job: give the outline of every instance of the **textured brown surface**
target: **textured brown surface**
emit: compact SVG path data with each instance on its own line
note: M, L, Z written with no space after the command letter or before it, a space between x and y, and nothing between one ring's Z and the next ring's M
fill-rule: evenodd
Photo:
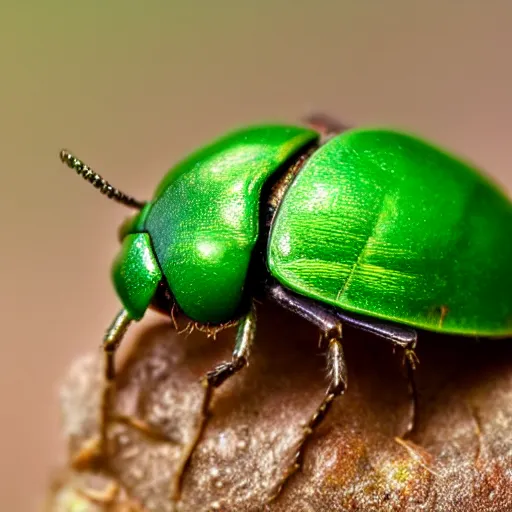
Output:
M102 196L61 164L57 153L66 146L116 186L142 200L148 199L168 168L204 143L237 126L264 121L292 122L313 111L325 112L345 123L356 125L390 125L419 133L479 164L512 193L511 119L512 115L512 0L366 0L165 1L118 0L77 2L61 0L1 1L0 6L0 60L1 64L0 159L2 238L0 261L0 317L3 325L0 340L0 454L0 511L29 512L40 510L41 494L47 489L50 470L62 462L62 440L59 435L58 384L73 359L96 348L120 304L109 280L110 265L119 248L115 231L130 211Z
M512 511L512 344L509 340L485 342L422 335L417 352L421 361L417 374L420 393L419 429L409 444L397 439L407 422L408 402L399 353L393 354L386 342L345 329L345 348L349 369L349 390L340 398L307 449L303 470L294 476L286 490L269 510L307 512L423 510ZM213 416L185 477L182 501L176 506L169 499L172 477L181 454L181 445L193 436L202 391L197 379L230 352L233 330L227 331L214 341L197 332L187 338L176 335L165 320L141 333L121 373L117 411L148 421L164 432L170 441L155 440L126 425L117 423L110 428L114 450L105 470L120 487L119 500L149 511L263 511L265 499L289 460L301 428L321 398L324 388L324 361L318 349L316 330L292 315L267 307L260 307L260 328L250 366L218 390L213 407ZM94 432L98 361L94 355L76 362L63 389L64 423L72 451ZM68 476L68 486L88 489L90 476L86 473ZM97 504L91 503L85 510L104 510ZM63 495L71 500L68 489ZM72 510L55 507L55 511Z

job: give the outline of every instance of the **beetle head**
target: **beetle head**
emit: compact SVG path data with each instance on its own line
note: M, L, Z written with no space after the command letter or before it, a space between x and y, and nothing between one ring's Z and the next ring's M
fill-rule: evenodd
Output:
M116 291L125 309L131 318L137 320L143 316L149 305L154 305L158 309L162 309L164 303L169 313L172 306L172 297L168 291L167 287L152 247L150 236L144 229L145 219L152 204L139 201L115 188L80 160L64 149L60 154L61 160L83 178L108 197L125 205L139 210L136 214L125 221L118 230L118 236L122 246L112 266L112 277Z

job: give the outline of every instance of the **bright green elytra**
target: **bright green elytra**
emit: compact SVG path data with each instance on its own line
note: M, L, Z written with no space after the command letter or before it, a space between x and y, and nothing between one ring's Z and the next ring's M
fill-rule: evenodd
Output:
M355 129L337 136L318 150L303 167L284 197L273 225L269 243L268 261L270 272L285 286L303 295L347 310L430 330L469 335L506 335L512 333L512 204L498 189L469 165L414 137L386 130Z
M285 193L271 227L268 242L267 271L283 285L303 296L350 311L425 329L463 335L495 336L512 335L512 202L474 167L415 137L388 130L353 129L336 136L312 153ZM125 245L113 268L114 283L124 305L134 318L140 318L149 304L158 284L155 262L181 310L195 321L214 324L234 319L246 289L251 259L260 235L258 220L265 203L261 190L271 177L288 167L320 138L314 130L294 126L266 125L246 128L229 134L204 147L174 167L161 182L151 202L120 230L123 237L144 233L137 246ZM139 290L122 270L133 267L142 283Z

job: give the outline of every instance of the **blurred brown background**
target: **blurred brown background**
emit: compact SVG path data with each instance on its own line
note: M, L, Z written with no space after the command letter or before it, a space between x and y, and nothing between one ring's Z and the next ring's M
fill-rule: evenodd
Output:
M325 111L348 123L389 124L423 134L469 158L485 168L512 193L511 119L512 115L512 4L509 0L359 1L332 0L305 2L261 0L257 2L145 2L124 0L107 2L1 2L0 15L1 100L0 105L0 153L2 192L1 310L3 331L0 341L1 458L0 469L0 511L36 511L50 472L64 454L59 438L58 384L74 356L97 346L118 305L109 281L110 262L117 248L116 228L128 211L102 197L60 164L58 151L67 146L123 190L145 199L171 164L207 139L239 124L264 120L293 121L310 111Z

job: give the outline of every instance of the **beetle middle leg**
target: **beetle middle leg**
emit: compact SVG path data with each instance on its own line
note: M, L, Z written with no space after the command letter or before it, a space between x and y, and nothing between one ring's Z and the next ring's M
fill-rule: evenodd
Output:
M256 315L254 306L252 306L250 311L240 320L237 332L235 346L233 351L231 360L220 363L212 370L208 372L201 380L204 389L204 393L201 408L201 414L200 423L193 439L184 452L180 466L177 472L172 492L172 498L177 501L180 497L184 474L189 464L194 451L198 444L205 430L210 414L210 408L214 390L231 377L244 368L247 364L251 348L255 337L256 329Z
M322 341L327 343L328 347L327 354L327 361L330 383L324 398L304 427L302 434L297 445L297 449L292 462L286 470L268 501L274 500L295 472L301 467L307 443L316 429L324 419L330 409L335 398L344 393L347 387L348 378L345 360L341 343L342 333L342 325L340 320L333 315L331 311L310 300L297 296L277 283L267 287L268 296L280 305L304 318L320 328L322 335Z
M330 381L329 385L322 401L308 421L303 427L302 434L298 442L295 454L293 458L293 462L288 466L274 490L268 501L271 502L279 495L282 489L287 483L296 471L300 469L302 465L307 444L315 431L325 418L329 411L335 398L344 393L347 387L348 378L346 365L341 342L342 332L341 323L338 322L334 328L328 331L322 332L322 341L327 342L328 346L327 357L328 373Z
M336 394L330 398L330 394L336 391L340 395L346 388L346 368L341 347L341 325L346 324L385 339L394 345L404 350L404 361L407 373L410 410L409 421L405 432L401 437L406 437L412 433L417 422L417 392L413 374L417 360L414 350L417 342L417 331L411 328L360 315L349 313L323 305L294 293L274 281L267 286L267 293L269 297L283 307L316 325L322 330L325 336L334 333L339 327L340 337L329 338L329 347L328 360L332 381L328 392L323 402L306 427L307 435L303 435L299 451L293 464L285 475L279 487L278 492L289 478L298 468L303 455L303 448L312 431L321 421L325 416ZM338 375L342 377L340 382L334 378ZM337 340L336 344L332 345L332 339Z
M417 331L412 328L362 315L351 313L338 309L334 309L298 295L276 283L272 283L267 288L270 297L282 306L316 325L333 325L336 320L342 323L384 339L404 351L404 365L406 373L410 408L408 423L401 437L408 437L414 432L418 422L418 395L414 375L414 371L418 362L415 352L417 341ZM325 323L329 318L330 324Z

